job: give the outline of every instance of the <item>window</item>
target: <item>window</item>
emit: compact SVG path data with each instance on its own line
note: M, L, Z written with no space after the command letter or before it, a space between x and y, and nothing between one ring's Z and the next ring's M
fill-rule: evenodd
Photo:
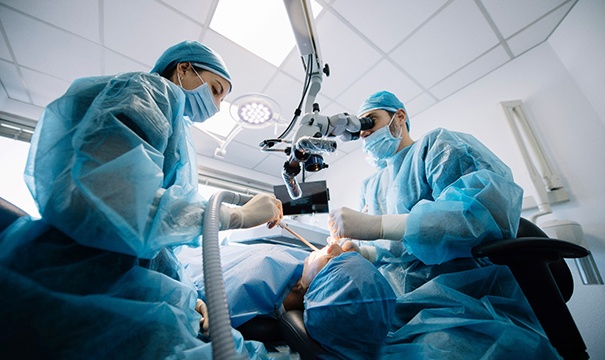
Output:
M1 197L19 207L34 217L40 217L34 201L24 181L24 171L28 155L30 144L26 142L12 139L6 137L0 136L0 162L2 169L2 176L0 176L0 197Z

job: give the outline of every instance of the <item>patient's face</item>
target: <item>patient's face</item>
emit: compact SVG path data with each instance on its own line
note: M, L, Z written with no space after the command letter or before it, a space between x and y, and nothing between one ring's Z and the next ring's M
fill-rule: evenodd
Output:
M316 276L326 265L332 258L336 257L344 252L342 248L336 243L331 243L333 244L328 245L321 250L312 252L305 260L304 265L301 281L305 289L309 287L311 283Z
M343 253L343 250L336 242L318 251L312 252L305 260L302 276L292 288L283 303L285 310L291 310L295 309L304 310L303 299L306 291L317 274L325 267L329 260Z

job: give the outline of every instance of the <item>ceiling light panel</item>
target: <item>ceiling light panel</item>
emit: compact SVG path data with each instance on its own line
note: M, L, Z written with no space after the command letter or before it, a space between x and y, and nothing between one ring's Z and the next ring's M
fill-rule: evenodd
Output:
M295 40L283 0L263 0L259 1L239 0L221 0L218 4L209 27L214 30L274 65L279 67L295 45ZM322 8L312 1L312 9L315 17Z

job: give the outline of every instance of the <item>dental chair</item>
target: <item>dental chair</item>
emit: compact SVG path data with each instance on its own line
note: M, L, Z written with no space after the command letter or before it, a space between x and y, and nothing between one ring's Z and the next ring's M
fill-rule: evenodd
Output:
M516 279L535 313L552 345L564 359L588 359L590 355L586 351L586 346L566 304L573 292L573 278L564 258L580 258L588 255L588 251L584 248L569 242L550 238L535 224L521 217L517 238L481 244L471 250L474 257L488 257L491 262L508 266Z

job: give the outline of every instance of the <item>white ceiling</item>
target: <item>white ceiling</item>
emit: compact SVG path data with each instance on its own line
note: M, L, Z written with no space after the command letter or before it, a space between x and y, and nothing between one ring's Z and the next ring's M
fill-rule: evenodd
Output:
M362 101L374 91L387 89L399 95L412 117L545 41L571 9L576 0L316 0L324 8L316 17L316 25L323 61L330 65L331 75L324 78L318 100L323 114L330 115L345 111L354 114ZM226 62L234 81L234 89L227 102L247 93L264 93L277 101L281 108L283 121L289 121L301 97L304 72L298 51L295 46L280 67L276 67L208 28L219 0L0 0L0 115L36 119L48 103L63 93L75 78L137 70L148 71L164 49L185 39L197 40L218 51ZM273 137L284 128L269 127L261 130L244 129L229 143L224 160L228 169L238 166L278 178L286 155L259 151L258 144L264 139ZM193 133L198 153L204 157L213 157L218 142L194 127ZM359 148L359 141L339 144L339 154L345 154ZM338 161L339 156L330 156L330 162Z

